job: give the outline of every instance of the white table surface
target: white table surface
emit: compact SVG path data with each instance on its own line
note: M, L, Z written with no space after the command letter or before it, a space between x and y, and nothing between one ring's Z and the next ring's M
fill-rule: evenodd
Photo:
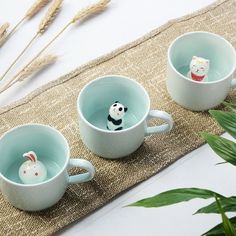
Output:
M143 198L148 197L169 189L184 187L193 187L208 188L227 196L235 195L235 188L236 168L228 164L215 166L221 160L208 146L204 145L186 156L158 174L128 191L112 201L102 208L89 215L82 220L67 227L57 235L71 236L76 235L84 236L97 235L107 236L130 235L159 235L164 236L175 235L198 236L220 222L220 217L216 215L191 215L198 209L211 201L196 200L186 203L156 209L134 208L122 208L123 206ZM113 0L106 12L95 17L80 26L71 27L47 52L59 55L60 59L56 64L22 86L17 85L4 93L0 94L0 106L4 106L24 96L38 87L62 75L91 60L138 38L171 19L188 14L213 2L212 0ZM64 0L64 5L59 17L47 33L38 40L17 65L7 78L9 78L51 38L74 14L79 9L93 1L77 0ZM4 70L33 35L42 16L43 11L32 20L23 25L20 29L6 44L0 51L0 73ZM33 0L0 0L0 24L7 20L13 25L23 14Z

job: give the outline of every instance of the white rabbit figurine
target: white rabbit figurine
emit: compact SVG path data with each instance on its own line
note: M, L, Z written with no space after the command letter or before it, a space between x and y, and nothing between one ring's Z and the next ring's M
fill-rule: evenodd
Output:
M47 170L43 163L38 160L37 156L33 151L29 151L29 152L23 154L23 157L26 157L28 160L21 165L19 169L19 176L21 180L24 184L36 184L44 181L47 177Z

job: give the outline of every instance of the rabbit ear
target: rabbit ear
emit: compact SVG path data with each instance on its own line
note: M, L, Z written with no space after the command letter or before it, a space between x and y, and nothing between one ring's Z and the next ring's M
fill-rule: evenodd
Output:
M31 161L34 162L38 161L37 160L37 156L33 151L29 151L31 152L25 153L24 152L23 157L25 157Z
M209 60L206 60L205 63L208 64L209 64Z
M197 59L197 56L193 56L192 59L195 59L193 60Z

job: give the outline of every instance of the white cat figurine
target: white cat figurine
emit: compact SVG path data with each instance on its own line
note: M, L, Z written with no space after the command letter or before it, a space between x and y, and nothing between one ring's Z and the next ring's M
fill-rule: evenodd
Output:
M201 81L205 80L205 82L208 78L207 74L209 70L209 60L200 57L194 56L193 56L191 61L190 64L190 70L187 75L188 77L189 78L196 81Z

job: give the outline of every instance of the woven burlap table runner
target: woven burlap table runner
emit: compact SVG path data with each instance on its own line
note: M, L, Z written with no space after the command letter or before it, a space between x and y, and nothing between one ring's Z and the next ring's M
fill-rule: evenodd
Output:
M199 136L199 131L208 131L216 134L223 132L206 112L193 112L185 110L173 102L167 93L165 84L166 68L166 52L171 41L181 34L190 31L200 30L213 32L221 35L231 42L235 47L236 43L236 0L219 1L208 7L195 13L173 21L153 31L140 39L86 65L81 67L67 75L38 89L23 99L7 107L0 109L0 135L16 125L28 123L40 123L50 125L61 131L67 139L71 149L72 157L82 157L91 161L95 166L97 170L96 176L92 182L70 186L61 201L53 207L41 212L29 213L18 210L6 203L0 193L0 235L50 235L72 222L80 219L108 202L117 195L134 185L146 179L171 164L182 156L203 144L203 140ZM171 133L147 137L143 145L132 155L124 159L111 161L100 158L92 154L83 144L79 136L78 119L76 108L76 99L82 87L93 79L104 74L121 74L135 79L143 85L150 95L152 108L164 110L172 114L175 122L174 128ZM236 100L235 92L232 91L228 99L232 101ZM72 173L78 173L75 169Z

